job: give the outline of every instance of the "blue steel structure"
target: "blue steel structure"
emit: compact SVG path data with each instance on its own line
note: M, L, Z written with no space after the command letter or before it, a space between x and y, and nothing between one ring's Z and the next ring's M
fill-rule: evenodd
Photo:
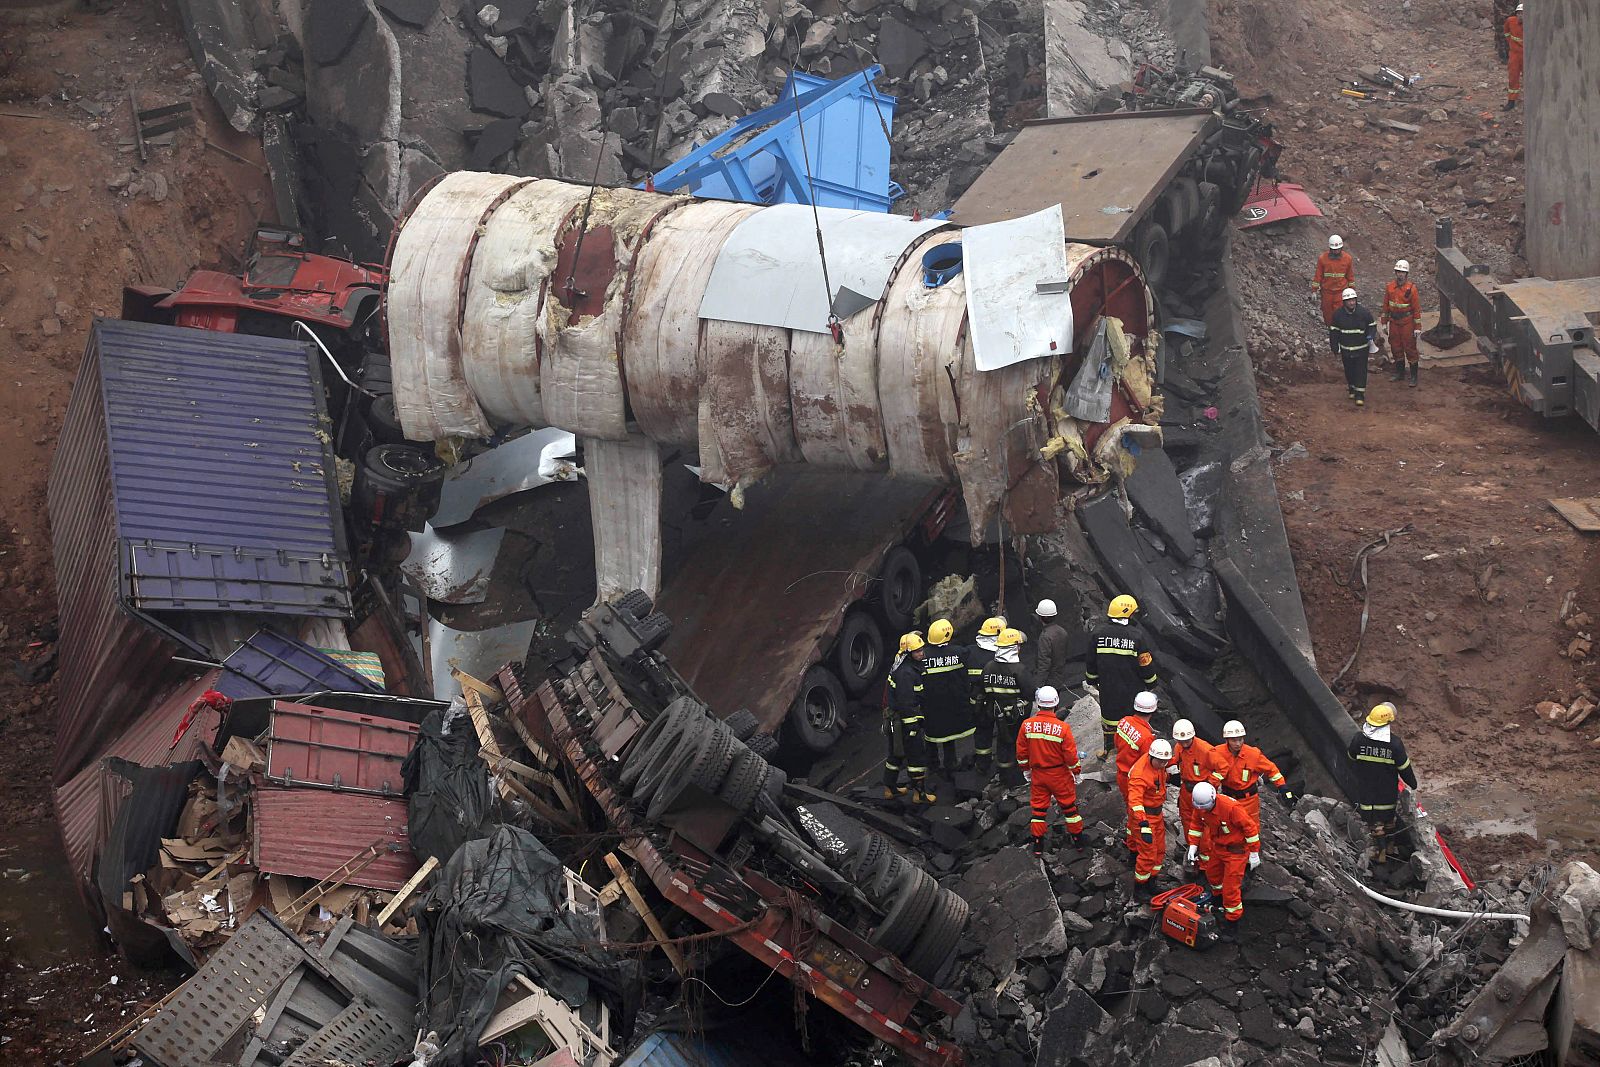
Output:
M875 90L873 82L883 69L876 64L854 74L831 80L792 71L778 102L740 119L731 128L637 186L667 193L685 190L698 197L768 205L783 203L811 204L836 208L887 212L904 191L890 179L890 135L896 100Z

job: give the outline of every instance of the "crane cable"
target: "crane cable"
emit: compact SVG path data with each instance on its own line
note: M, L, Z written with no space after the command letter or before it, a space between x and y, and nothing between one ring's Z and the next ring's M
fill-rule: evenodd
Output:
M828 330L837 346L843 347L843 334L841 321L833 311L834 292L828 270L824 239L820 224L820 213L817 206L814 184L810 169L808 144L806 136L804 118L799 101L800 94L798 85L792 81L800 66L800 44L798 31L794 31L794 62L791 69L791 85L794 90L793 99L802 151L802 157L807 186L808 197L812 210L814 226L825 289Z

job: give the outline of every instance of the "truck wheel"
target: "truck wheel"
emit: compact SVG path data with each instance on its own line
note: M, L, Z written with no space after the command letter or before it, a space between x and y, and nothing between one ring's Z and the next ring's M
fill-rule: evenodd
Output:
M1221 214L1221 194L1219 186L1211 182L1199 182L1198 187L1199 205L1195 227L1203 246L1208 245L1220 236L1224 220Z
M758 733L747 739L746 744L750 751L765 760L770 760L777 752L780 746L778 739L773 734Z
M879 573L879 604L884 620L892 632L900 633L910 629L923 594L921 569L915 555L903 546L896 546L887 553Z
M953 892L941 891L924 925L912 946L902 959L907 968L927 981L934 982L956 948L969 916L970 908L965 900Z
M391 444L405 444L406 439L397 414L394 395L386 394L377 397L372 401L369 411L368 424L374 438L378 443Z
M885 950L898 956L912 944L937 900L940 888L933 878L918 868L911 867L907 875L901 879L896 899L886 915L883 923L874 930L870 939Z
M858 697L867 692L881 676L885 661L885 639L876 620L866 612L852 609L846 616L835 643L833 657L836 670L847 694Z
M760 794L767 778L767 769L763 761L746 750L738 754L718 792L719 797L741 814L748 812Z
M826 752L834 742L839 728L842 724L846 697L843 686L831 670L824 665L818 664L809 668L802 677L798 693L786 719L792 733L797 741L809 751L819 754Z
M1153 289L1159 288L1164 282L1168 269L1170 250L1167 232L1161 225L1150 220L1141 227L1135 239L1134 256L1144 271L1147 284Z
M442 482L446 468L433 454L414 444L382 444L369 449L365 454L363 464L368 485L388 495L403 495L433 482Z
M743 708L737 710L723 721L735 738L746 743L758 730L759 724L755 716L749 709Z
M633 615L635 619L642 620L654 613L654 605L652 599L643 590L635 589L617 598L612 604L615 609L628 612Z

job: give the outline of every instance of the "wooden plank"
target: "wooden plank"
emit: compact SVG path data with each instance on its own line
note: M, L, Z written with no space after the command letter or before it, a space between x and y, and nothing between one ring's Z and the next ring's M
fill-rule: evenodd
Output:
M648 905L614 853L606 853L605 861L628 898L638 912L653 937L661 943L660 947L680 976L687 975L687 967L683 957L675 945L671 943L666 931L653 911Z
M452 668L452 677L466 690L471 690L483 699L493 703L503 703L505 699L503 692L497 687L491 684L480 680L456 668Z
M240 848L224 858L213 868L197 880L196 884L208 882L215 878L224 871L231 864L243 859L246 849Z
M608 907L615 903L623 894L621 882L614 878L598 892L597 899L602 907Z
M1375 120L1377 125L1401 132L1416 133L1422 132L1420 126L1388 118L1380 118Z
M412 877L404 883L377 917L376 928L380 930L388 923L393 916L418 889L427 878L439 865L438 857L434 856L428 858Z
M1550 505L1577 530L1587 533L1600 532L1600 496L1586 498L1554 498L1549 500Z

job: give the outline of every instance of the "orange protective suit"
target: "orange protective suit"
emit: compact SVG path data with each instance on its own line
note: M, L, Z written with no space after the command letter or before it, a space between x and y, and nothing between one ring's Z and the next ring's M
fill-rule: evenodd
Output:
M1322 253L1316 267L1315 281L1321 296L1322 313L1325 325L1331 325L1333 316L1342 302L1342 290L1354 285L1353 258L1348 251L1334 252L1330 250Z
M1188 845L1199 845L1200 823L1192 801L1192 791L1195 784L1210 780L1212 772L1210 755L1214 746L1197 737L1188 742L1174 745L1174 758L1180 766L1181 788L1179 794L1179 812Z
M1505 20L1504 33L1508 48L1508 102L1519 103L1522 91L1522 80L1524 64L1524 48L1522 19L1514 13Z
M1074 777L1081 770L1078 749L1070 726L1053 713L1042 710L1022 722L1016 741L1017 766L1029 774L1031 781L1030 805L1031 809L1030 834L1036 839L1045 836L1050 802L1054 798L1060 808L1067 831L1075 836L1083 832L1083 820L1077 809Z
M1248 744L1243 745L1236 756L1225 743L1213 747L1211 755L1212 781L1220 794L1242 802L1254 820L1259 821L1261 783L1264 778L1275 788L1282 790L1288 785L1280 769L1256 747Z
M1128 799L1127 781L1129 772L1135 762L1147 752L1156 735L1148 720L1142 715L1130 714L1119 720L1114 740L1116 755L1116 775L1117 785L1126 803ZM1134 848L1131 839L1128 847Z
M1379 319L1388 325L1388 338L1393 358L1398 362L1416 364L1419 360L1416 333L1421 311L1419 290L1409 279L1405 282L1389 281Z
M1258 817L1243 803L1220 793L1212 810L1198 812L1202 829L1199 861L1212 893L1220 898L1225 921L1238 922L1243 916L1242 883L1250 853L1260 852L1260 830Z
M1144 884L1160 874L1165 856L1165 825L1162 809L1165 799L1168 775L1165 765L1156 766L1147 752L1135 762L1128 776L1128 826L1130 839L1137 844L1134 878L1137 884ZM1151 830L1148 841L1140 831L1143 826Z

